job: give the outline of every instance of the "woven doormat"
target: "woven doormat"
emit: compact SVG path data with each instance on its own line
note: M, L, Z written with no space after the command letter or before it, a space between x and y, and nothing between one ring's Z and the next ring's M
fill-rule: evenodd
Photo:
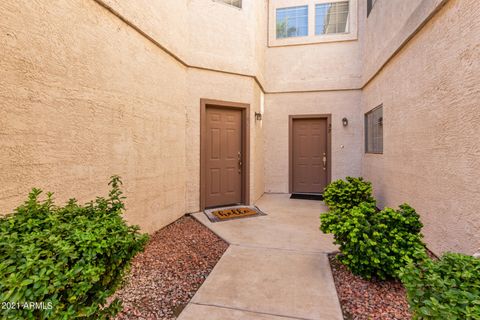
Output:
M211 209L206 209L204 212L210 221L213 222L225 221L229 220L242 218L259 216L266 215L265 213L261 211L258 207L254 206L232 206L228 207L224 207Z

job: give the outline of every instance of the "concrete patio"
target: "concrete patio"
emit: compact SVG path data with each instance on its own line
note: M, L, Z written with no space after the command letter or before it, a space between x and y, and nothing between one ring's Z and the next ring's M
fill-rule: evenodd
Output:
M332 243L332 238L319 232L319 215L327 209L322 202L314 201L289 199L289 195L281 194L266 194L255 204L268 215L216 223L211 223L202 212L192 215L197 219L230 244L230 246L207 279L180 316L179 320L206 319L210 320L249 319L343 319L328 260L327 253L336 250Z

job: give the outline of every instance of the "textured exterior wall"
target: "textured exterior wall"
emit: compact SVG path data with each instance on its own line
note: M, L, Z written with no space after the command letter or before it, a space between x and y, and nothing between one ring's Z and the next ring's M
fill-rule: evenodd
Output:
M190 51L189 40L187 0L163 0L159 1L145 0L97 0L104 3L120 14L167 49L182 59L188 59L189 49Z
M255 74L257 78L264 87L267 80L265 80L266 64L266 48L268 39L267 38L267 32L264 31L268 29L268 0L264 0L262 1L251 1L254 3L255 7L256 18L257 24L255 42L256 58L257 56L256 66L256 70Z
M364 175L374 183L375 193L380 205L396 206L406 201L418 210L425 225L424 232L429 247L437 254L448 250L473 254L480 246L480 183L480 111L479 107L480 89L480 2L475 0L450 0L399 53L363 91L363 111L366 112L380 103L384 103L384 155L364 155Z
M267 107L264 118L265 142L265 192L289 193L289 187L289 115L326 114L332 114L332 180L342 178L348 175L357 176L361 175L362 141L363 119L360 112L360 103L361 91L357 90L336 92L276 94L267 95L266 100ZM342 126L342 117L347 117L350 124L346 127Z
M259 51L257 39L262 39L265 33L260 31L264 28L265 18L263 12L266 12L266 5L264 0L250 1L243 1L241 9L210 0L189 0L188 7L189 53L188 60L192 65L251 75L264 72L259 62L263 60L261 55L265 45L261 43L262 47Z
M2 15L0 22L0 154L0 212L7 213L24 200L30 188L35 186L55 193L59 203L75 196L81 201L89 200L98 195L106 195L108 178L113 174L120 174L124 179L127 199L127 218L150 232L174 220L185 212L185 109L186 69L93 1L70 0L66 1L1 1L0 8Z
M188 83L184 93L186 101L186 140L185 144L186 162L186 212L197 212L200 207L200 99L212 99L249 104L251 108L250 127L250 163L251 169L250 183L251 201L258 199L263 193L263 138L260 127L257 131L253 116L260 106L259 89L253 78L204 70L200 68L232 72L256 76L262 81L263 77L266 34L257 30L266 30L266 20L267 8L266 1L245 1L241 9L210 0L184 0L150 1L138 0L132 1L102 0L128 20L187 64L198 68L188 68Z
M371 79L382 66L415 31L419 27L447 1L445 0L390 0L388 1L377 1L367 19L361 26L362 41L360 43L362 47L362 69L363 83ZM367 15L365 6L359 16L365 17Z
M153 231L171 222L186 212L199 211L199 156L200 138L199 121L200 99L216 99L250 104L250 198L253 202L264 193L263 134L261 124L254 121L254 113L260 111L261 92L253 78L186 67L93 0L22 3L12 1L0 5L5 17L0 23L2 41L7 51L1 55L2 91L0 133L10 138L0 142L2 170L0 196L0 211L7 213L21 201L33 185L57 192L57 198L62 201L74 196L84 201L107 191L106 183L110 174L119 174L124 178L127 198L127 218L147 231ZM211 1L132 1L102 0L106 5L187 64L204 68L263 75L266 35L257 35L255 30L266 26L266 2L248 2L242 10ZM229 38L226 28L238 36Z
M361 175L372 181L380 205L396 206L404 201L413 205L422 216L428 246L437 253L447 250L474 253L480 246L479 184L480 160L480 114L478 104L480 96L480 2L475 0L409 0L378 1L366 20L366 1L358 1L358 40L272 48L267 47L267 1L245 1L242 10L208 0L121 1L101 0L181 60L182 64L93 0L16 1L8 0L0 3L0 169L0 213L9 212L22 201L32 186L55 191L59 202L74 196L84 201L107 192L106 182L111 174L120 174L125 180L129 221L141 225L146 231L154 231L182 215L199 209L200 99L213 99L250 104L250 199L253 203L264 192L288 192L288 116L303 114L332 114L332 179ZM384 155L363 155L363 114L380 103L384 104ZM264 96L253 78L204 69L211 69L256 76L270 93ZM436 10L440 10L398 54L389 59ZM254 113L264 110L263 121L254 121ZM340 122L346 116L351 124L345 129ZM364 90L356 90L370 80Z
M362 34L358 34L358 40L321 43L306 45L275 47L266 48L266 67L265 72L267 92L299 91L343 89L359 89L362 85L362 75L361 44ZM366 1L358 1L358 13L360 18L358 22L359 30L363 29L364 19L362 13L365 12Z
M164 0L160 1L138 0L129 1L113 0L100 0L107 4L158 42L167 49L190 65L199 67L251 75L263 80L264 64L264 56L266 40L266 32L259 32L259 30L266 30L267 16L267 0L244 1L241 9L211 0Z

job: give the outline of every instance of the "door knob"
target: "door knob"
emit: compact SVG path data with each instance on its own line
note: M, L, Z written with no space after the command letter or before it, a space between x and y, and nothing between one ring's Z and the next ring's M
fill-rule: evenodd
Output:
M326 153L323 153L323 160L322 158L323 162L323 170L326 170L327 162L327 160Z

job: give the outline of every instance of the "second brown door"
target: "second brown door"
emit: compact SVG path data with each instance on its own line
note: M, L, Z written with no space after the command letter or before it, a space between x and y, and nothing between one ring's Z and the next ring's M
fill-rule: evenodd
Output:
M301 118L292 120L292 149L291 147L292 157L291 175L292 183L292 193L322 193L328 182L327 143L327 119L321 118Z
M242 158L242 114L241 110L222 108L208 107L206 110L206 120L205 155L205 207L214 207L240 203L242 202L242 171L243 167Z

